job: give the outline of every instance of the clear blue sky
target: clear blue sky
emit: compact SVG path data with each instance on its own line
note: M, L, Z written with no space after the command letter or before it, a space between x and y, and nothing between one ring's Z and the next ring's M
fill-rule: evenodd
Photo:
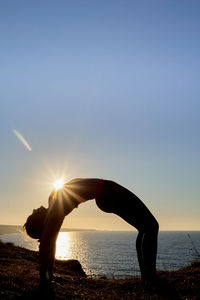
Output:
M200 230L200 191L199 160L200 146L199 132L200 120L200 17L200 1L179 0L175 1L133 1L92 1L0 1L0 134L1 138L0 157L0 224L23 224L33 208L43 205L47 206L47 199L52 187L51 182L62 174L66 180L75 177L100 177L114 180L135 192L147 205L158 219L161 229L193 229ZM131 229L128 225L117 217L100 212L93 201L88 201L65 219L64 227L71 227L114 229ZM34 151L29 152L20 142L13 133L13 129L18 130L27 140Z

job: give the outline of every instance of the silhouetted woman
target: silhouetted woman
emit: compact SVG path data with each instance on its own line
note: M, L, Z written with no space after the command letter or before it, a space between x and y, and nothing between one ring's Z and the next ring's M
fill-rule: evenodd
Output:
M65 216L69 214L72 210L80 204L91 199L95 199L98 207L103 211L109 213L113 213L119 216L138 230L138 234L136 242L136 246L140 270L143 282L147 284L154 282L156 274L157 234L158 236L158 223L152 214L140 199L130 191L122 186L112 181L100 179L73 179L56 192L55 190L50 194L49 201L49 205L48 209L42 207L33 211L32 215L28 217L25 227L28 234L32 237L40 240L39 255L40 275L41 283L52 279L57 237Z

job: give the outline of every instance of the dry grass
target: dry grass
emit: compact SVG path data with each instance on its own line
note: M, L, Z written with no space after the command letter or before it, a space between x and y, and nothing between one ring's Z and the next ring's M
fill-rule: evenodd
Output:
M0 299L68 299L66 300L91 299L122 299L126 300L133 299L155 299L160 300L169 299L200 300L200 263L198 260L190 266L177 271L173 271L169 272L165 271L159 272L160 281L155 289L144 290L139 278L135 277L127 279L99 279L87 277L78 261L74 260L66 261L56 261L55 268L55 273L56 277L52 287L39 288L38 261L38 253L33 251L7 244L0 243Z

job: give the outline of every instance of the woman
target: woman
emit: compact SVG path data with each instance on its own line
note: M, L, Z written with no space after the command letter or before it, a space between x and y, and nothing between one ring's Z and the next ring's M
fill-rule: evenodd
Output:
M140 199L130 191L116 183L112 181L100 179L73 179L56 192L55 190L50 194L49 201L49 205L48 209L42 207L33 211L32 215L28 217L25 227L28 234L32 237L40 240L39 254L40 276L41 282L51 281L53 274L53 268L55 256L56 244L56 239L64 219L72 210L80 204L91 199L95 199L98 207L103 211L109 213L113 213L119 216L138 230L138 234L136 242L136 246L138 258L142 279L145 285L154 282L156 275L156 263L157 245L158 223L152 214Z

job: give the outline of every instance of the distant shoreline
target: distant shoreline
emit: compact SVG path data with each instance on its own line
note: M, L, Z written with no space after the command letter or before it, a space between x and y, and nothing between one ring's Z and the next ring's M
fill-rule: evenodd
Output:
M21 225L0 225L0 235L5 234L19 233L23 231L23 226ZM61 228L60 232L61 230L61 232L65 231L63 232L79 231L98 231L95 229L89 229L73 228Z
M23 225L8 225L0 224L0 235L6 234L19 233L23 231ZM61 228L60 232L64 232L81 231L102 231L123 232L128 232L135 231L134 229L132 230L111 230L95 229L91 229L71 228ZM198 230L160 230L160 232L195 232L199 232L200 230L196 229Z

